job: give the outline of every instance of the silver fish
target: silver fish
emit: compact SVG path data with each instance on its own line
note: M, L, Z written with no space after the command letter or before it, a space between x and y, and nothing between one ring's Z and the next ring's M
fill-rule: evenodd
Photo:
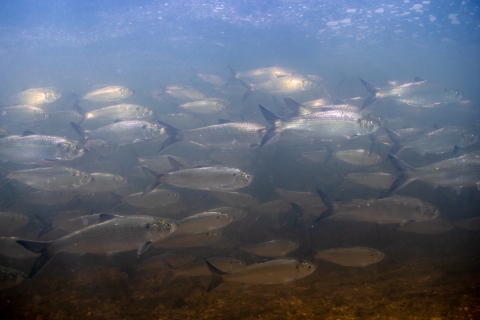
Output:
M267 131L265 127L257 124L244 122L230 122L187 130L180 130L173 127L166 123L159 121L160 124L165 127L166 133L171 136L162 143L161 150L164 150L173 144L180 141L190 141L204 146L227 149L246 149L259 146L264 135Z
M383 189L389 189L396 178L396 176L392 174L388 173L380 172L366 173L361 172L357 173L351 173L347 174L346 179L350 180L356 183L364 185L372 188Z
M364 247L352 247L348 248L336 248L319 251L315 256L316 259L321 259L338 264L343 266L354 267L366 267L372 264L378 263L384 259L386 255L382 252L378 250L372 248Z
M32 88L21 92L15 95L11 99L11 103L19 105L31 105L36 106L54 102L59 99L62 95L60 91L54 88L50 87L46 87L44 88Z
M235 221L237 221L245 218L246 216L246 212L240 209L232 207L220 207L209 210L209 211L214 212L218 212L222 213L227 214L235 219Z
M208 266L204 260L199 260L201 261L196 261L182 267L173 269L174 268L169 268L170 273L168 276L169 280L179 276L196 277L203 276L207 276L211 274ZM228 257L213 257L206 260L218 269L224 272L229 273L244 269L246 268L246 264L242 261L234 258Z
M145 252L152 244L161 240L169 236L177 229L178 225L175 221L169 219L146 216L126 216L122 217L105 215L104 219L111 219L74 232L68 235L53 241L41 242L26 240L18 240L17 242L26 248L41 255L37 260L30 273L29 277L34 276L50 259L54 255L59 252L90 253L104 254L112 252L122 252L136 250L139 256Z
M464 147L474 144L478 141L478 136L468 132L463 128L459 127L447 126L428 133L415 139L405 139L399 134L391 130L386 129L389 136L397 145L394 150L390 152L395 155L405 148L411 149L421 154L429 153L438 154L452 152L455 146Z
M113 191L122 187L126 185L128 181L125 177L119 175L108 173L89 173L93 178L92 182L88 184L78 188L73 192L78 195L92 194L104 192L108 192Z
M226 84L226 86L231 84L240 79L248 83L261 83L279 78L279 77L290 76L294 74L294 70L287 68L274 66L245 71L241 71L239 72L228 66L232 74L232 78L230 78Z
M295 250L299 247L299 243L294 241L286 240L273 240L269 241L252 245L248 245L240 246L240 250L246 251L252 254L265 257L282 257Z
M76 107L83 116L83 119L80 124L82 127L89 128L96 128L117 122L121 120L133 120L144 119L149 117L153 115L153 111L147 108L134 104L119 104L115 105L88 112L86 112L78 106Z
M121 198L122 203L126 203L137 207L146 208L159 208L163 206L167 206L174 203L178 202L180 198L179 194L171 190L165 189L157 188L152 191L144 195L142 193L138 193L125 196Z
M144 195L154 189L161 184L170 184L179 187L198 190L217 191L234 191L245 187L251 184L254 179L253 175L241 171L240 169L221 166L213 166L209 167L205 167L188 169L176 171L164 174L157 173L145 167L142 167L147 176L155 178L157 180L144 190Z
M48 216L35 215L37 219L41 221L45 226L40 232L38 236L39 238L49 233L54 230L59 229L64 231L70 233L77 231L100 222L103 214L92 214L90 215L86 215L70 219L55 220L51 220Z
M27 124L34 123L46 120L49 116L49 114L40 108L35 106L27 105L18 105L16 106L5 107L0 109L0 122L5 124L14 122L19 123Z
M10 172L7 176L7 179L14 180L32 187L39 190L51 191L70 190L83 186L93 181L93 177L86 173L71 168L63 167L49 167L45 168L29 169Z
M338 159L349 164L360 166L372 166L379 163L383 161L383 160L379 155L375 153L371 153L367 150L361 149L354 150L342 150L333 152L332 155Z
M216 231L210 232L190 234L186 234L174 235L168 238L153 244L154 248L182 248L195 247L206 246L211 244L221 239L223 233Z
M128 88L121 86L108 86L98 89L94 90L87 93L80 98L83 100L98 102L113 102L123 100L128 98L133 95L134 91Z
M176 235L187 234L204 233L208 232L225 227L235 220L234 218L225 213L215 212L210 211L208 212L204 212L193 215L178 221L180 225L177 229Z
M475 217L470 219L455 221L454 224L455 226L460 228L463 229L473 231L479 231L480 229L480 216Z
M78 143L59 137L34 134L30 132L26 132L21 136L8 136L0 139L0 160L9 161L26 164L35 164L43 161L64 160L72 160L85 155L86 149Z
M303 137L312 138L323 141L329 141L343 139L350 139L359 136L373 134L380 126L379 122L366 116L353 112L348 112L336 110L320 112L286 119L279 117L263 106L259 106L266 120L270 123L272 127L265 135L262 141L261 146L272 140L281 132L291 132Z
M179 105L179 108L191 113L200 114L209 114L219 112L225 109L229 104L227 100L218 98L207 98L202 100L190 102L183 104Z
M176 98L193 101L202 100L200 99L206 98L204 94L194 89L189 87L171 86L167 86L163 92L162 93L168 94ZM156 92L152 93L155 98L159 98L159 94Z
M171 164L168 158L170 157L179 163L185 166L188 163L180 157L165 155L156 155L158 156L142 157L137 158L137 166L145 166L150 169L157 172L162 173L170 170L174 168Z
M184 130L202 127L206 125L205 121L196 117L195 117L190 114L182 113L176 114L163 114L158 116L158 119L173 126L182 130Z
M390 153L389 156L396 168L401 172L401 176L397 178L388 191L393 192L415 180L420 180L435 185L440 185L446 187L458 188L476 186L480 191L480 158L474 154L467 154L439 161L432 164L417 168L410 167L405 162Z
M316 265L312 263L294 259L278 259L260 263L252 264L243 269L228 273L221 271L207 261L209 268L212 273L212 280L208 288L208 292L214 289L224 282L235 282L249 284L286 284L311 275L316 269Z
M133 120L129 121L122 121L92 130L86 130L71 121L72 126L78 134L82 136L82 142L85 142L91 139L97 139L102 140L110 144L121 146L131 144L148 141L153 139L159 136L163 133L164 129L157 125L145 121L137 120Z
M23 281L26 277L26 275L22 272L11 268L3 267L5 266L0 266L0 290L5 290L17 285Z
M317 82L301 76L292 75L290 76L287 75L266 81L260 83L248 84L241 80L240 81L243 86L248 88L243 97L243 101L254 91L259 91L272 94L289 94L307 91L312 89L317 86Z
M401 85L388 87L384 88L380 88L373 84L362 79L359 79L365 87L372 95L363 103L362 110L379 99L384 98L389 98L399 102L401 102L414 107L423 107L430 108L443 106L449 103L461 100L462 96L457 90L448 88L442 85L436 84L429 81L418 78L415 78L414 82Z
M438 208L426 202L416 198L404 196L399 196L395 195L384 198L367 200L357 199L342 203L335 202L322 191L317 189L320 196L327 207L329 209L321 214L317 221L323 220L331 216L344 217L351 219L382 224L395 224L402 225L411 222L418 222L430 220L437 218L441 213Z
M250 208L253 212L261 214L278 214L285 213L291 210L292 208L291 204L285 200L283 199L278 199L280 200L276 200L258 205L251 208Z

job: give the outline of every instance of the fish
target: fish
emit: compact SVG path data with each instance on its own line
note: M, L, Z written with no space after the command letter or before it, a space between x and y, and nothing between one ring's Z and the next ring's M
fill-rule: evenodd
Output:
M250 245L240 245L239 249L250 253L258 256L267 257L282 257L295 250L299 248L299 243L294 241L286 240L272 240L266 242Z
M78 188L87 184L93 181L93 178L90 174L71 168L59 166L57 167L51 167L13 171L7 175L7 180L13 180L32 187L38 190L51 191L70 190Z
M356 173L350 173L346 175L346 179L347 179L359 184L378 189L384 189L388 190L391 186L396 178L396 176L392 174L383 172L373 172L371 173L360 172Z
M259 204L259 201L250 195L242 193L234 192L221 192L211 191L211 194L216 198L222 201L228 205L239 207L249 207L254 206Z
M473 218L464 220L459 220L454 222L454 225L459 228L472 231L479 231L480 229L480 216L478 216Z
M356 106L347 104L345 100L340 100L329 98L319 99L302 103L301 103L290 97L286 97L284 100L287 107L291 109L294 113L289 117L296 116L305 115L318 112L335 110L351 112L358 112L361 110Z
M142 167L146 175L155 179L155 181L145 189L144 194L145 195L158 186L162 184L168 184L183 188L198 190L215 191L235 191L251 184L254 180L254 176L239 169L220 166L208 166L206 167L194 168L175 171L163 174L151 170L145 167Z
M24 227L30 220L28 216L20 213L12 212L5 212L1 211L0 214L0 235L5 236L12 235L20 229Z
M169 125L169 124L159 121L160 124L164 127L166 132L170 137L163 142L161 146L160 152L180 141L189 141L203 146L224 149L247 149L259 146L267 130L265 127L254 123L242 122L228 122L204 127L186 130L180 130Z
M83 117L80 113L73 111L55 111L57 112L53 112L49 113L48 122L51 123L67 123L72 122L79 123L83 118Z
M360 166L372 166L379 163L385 160L377 154L363 149L356 149L354 150L342 150L333 152L332 155L338 159L349 164Z
M0 123L6 124L11 123L15 123L30 124L43 121L47 119L50 115L42 109L38 107L29 105L19 105L15 106L4 107L0 109Z
M232 76L225 85L225 88L240 79L248 83L261 83L281 77L286 76L290 76L294 74L294 70L287 68L274 66L256 69L247 71L239 72L228 66Z
M480 191L480 158L474 154L462 154L459 156L446 159L421 167L415 168L411 167L393 154L389 154L389 157L396 168L402 173L393 183L388 192L390 193L394 192L415 180L420 180L435 186L439 185L445 187L450 187L454 188L459 192L462 187L469 187L476 186Z
M20 238L12 237L0 237L0 254L10 258L23 259L27 259L39 256L38 254L31 251L25 248L16 242Z
M51 220L48 216L44 216L36 215L35 216L41 223L45 225L38 235L38 239L54 230L59 229L64 231L68 233L71 233L89 226L99 223L103 217L102 213L96 214L86 215L70 219L56 220Z
M246 216L246 212L240 209L233 207L219 207L210 210L208 211L214 212L218 212L222 213L227 214L232 217L233 217L235 221L241 220L245 218Z
M221 239L223 235L221 232L216 231L212 232L208 232L191 234L184 234L174 235L161 241L155 243L152 245L156 248L178 248L197 247L206 246L211 244Z
M81 100L84 100L96 102L113 102L123 100L128 98L134 94L134 91L128 88L121 86L107 86L91 91L85 94L81 98Z
M170 274L166 275L169 281L179 276L195 277L206 276L211 275L210 271L204 259L203 260L195 261L187 265L182 266L178 268L172 268L167 265L168 270ZM207 259L209 263L210 263L220 270L229 273L244 269L246 268L246 264L242 261L234 258L228 257L213 257Z
M30 271L29 278L33 277L45 266L52 256L59 252L87 253L104 254L115 252L122 252L136 250L138 256L142 255L152 244L161 240L171 235L178 228L178 223L170 219L147 216L125 216L121 217L103 214L98 223L72 233L53 241L45 241L17 240L17 242L33 252L41 254Z
M239 82L248 90L244 93L242 101L245 101L247 97L251 95L252 92L257 91L273 94L289 94L308 91L316 87L317 86L317 82L301 76L293 75L286 75L271 79L264 82L249 84L242 80Z
M171 164L168 157L174 158L173 159L182 165L186 167L187 163L184 159L176 156L164 155L155 155L157 156L142 157L138 157L136 166L145 166L150 169L157 172L162 173L170 170L174 168Z
M389 153L396 154L406 148L411 149L422 155L426 153L441 154L454 151L455 146L462 147L470 146L478 141L478 135L472 133L468 133L464 128L452 126L447 126L428 133L415 139L406 139L397 133L387 128L385 128L391 140L398 145Z
M448 220L441 218L436 218L436 219L413 223L407 224L403 226L399 226L397 230L400 231L413 233L424 234L437 234L447 232L453 229L454 227Z
M184 113L179 113L175 114L163 114L158 116L158 119L165 123L167 123L174 127L179 129L184 130L202 127L206 125L205 121L190 114Z
M17 105L31 105L36 106L51 103L57 100L62 97L62 93L58 89L51 87L47 87L43 88L34 88L28 89L17 94L13 96L10 100L11 103Z
M309 192L303 192L288 190L281 189L275 188L275 192L279 195L285 200L290 203L294 203L298 204L302 206L310 206L323 205L323 201L316 194Z
M125 196L121 198L121 202L129 204L136 207L146 208L148 209L159 208L165 206L176 203L180 200L180 194L168 189L157 188L144 195L141 193L137 193Z
M2 266L0 266L0 290L5 290L15 286L21 283L26 277L26 275L22 272L18 270Z
M186 265L195 260L195 256L191 254L182 252L178 253L172 252L167 252L153 257L152 257L144 261L139 265L137 266L136 270L149 270L154 269L165 268L165 261L174 268L179 267Z
M359 78L366 89L371 94L365 101L361 109L364 109L376 101L382 98L389 98L398 102L404 103L411 106L416 107L434 108L443 106L449 103L460 101L462 99L462 95L458 90L452 89L442 85L436 84L426 80L416 77L413 82L400 85L396 85L384 88L380 88L374 84Z
M260 204L256 206L250 208L252 212L254 212L260 214L278 214L285 213L291 210L292 208L289 202L288 202L283 199L278 199L280 200L276 200L269 202Z
M405 140L414 140L418 139L427 134L436 130L435 128L425 127L411 127L402 129L394 131ZM383 134L378 134L375 139L375 143L389 145L391 145L393 141L391 141L391 140L387 133ZM389 119L387 122L390 123Z
M153 115L153 111L149 109L139 105L133 104L119 104L87 112L77 105L76 107L79 112L83 117L82 121L78 124L85 128L96 128L110 124L120 121L131 120L138 120L147 118Z
M204 115L205 114L217 113L223 110L227 107L229 103L227 100L218 98L207 98L202 100L190 102L179 105L179 108L191 113Z
M316 222L323 220L330 217L343 217L359 221L371 222L379 224L389 224L404 225L411 222L419 222L432 220L440 216L440 212L437 207L420 199L411 197L395 195L378 199L356 199L343 203L334 202L330 197L321 190L317 188L317 192L328 209L319 216Z
M320 259L335 263L343 266L352 267L366 267L372 264L377 263L381 261L386 257L385 253L373 248L364 247L356 246L358 247L341 248L337 248L322 250L317 252L314 259Z
M193 101L197 101L205 98L205 95L197 90L187 86L167 86L164 91L165 94L168 94L176 98Z
M76 159L85 155L88 150L78 143L73 141L70 141L61 137L42 135L36 134L30 131L26 131L20 136L14 135L0 138L0 159L3 161L8 161L25 164L38 164L47 161L68 161Z
M120 175L108 173L101 173L89 173L93 177L93 181L88 184L75 189L74 193L77 195L93 194L97 193L113 191L120 188L124 186L128 183L128 180L124 177Z
M246 268L228 273L220 270L206 260L208 266L212 274L212 280L207 290L209 292L225 282L235 282L247 284L286 284L311 275L316 269L316 265L313 263L295 259L277 259L262 263L258 263L247 266Z
M233 217L227 214L218 212L208 211L209 212L204 212L193 215L178 221L180 225L177 229L176 235L187 234L204 233L216 230L224 227L228 225L234 221Z
M377 131L381 125L378 121L370 119L369 117L353 112L346 112L338 110L320 112L286 119L280 117L261 105L259 105L261 111L266 120L271 124L271 127L264 136L261 146L274 141L280 132L291 132L302 137L311 138L322 141L328 141L346 139L351 139L358 136L369 135Z
M121 146L148 141L158 137L164 132L164 129L156 124L153 124L146 121L138 120L131 120L127 121L122 121L92 130L86 130L80 126L72 122L70 123L74 129L82 138L81 143L84 143L91 139L97 139L105 141L106 143Z

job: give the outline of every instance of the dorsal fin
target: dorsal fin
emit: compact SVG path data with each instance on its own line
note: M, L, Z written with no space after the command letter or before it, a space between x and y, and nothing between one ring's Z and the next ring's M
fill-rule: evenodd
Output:
M231 123L235 122L233 120L225 119L219 119L218 122L218 124L222 124Z
M24 137L32 135L34 135L38 134L32 131L27 130L23 132L22 137Z
M414 82L421 82L426 80L420 77L416 76L414 79Z

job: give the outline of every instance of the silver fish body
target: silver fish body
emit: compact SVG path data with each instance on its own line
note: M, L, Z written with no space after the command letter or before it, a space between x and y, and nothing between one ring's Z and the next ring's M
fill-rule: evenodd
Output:
M49 116L49 114L40 108L35 106L27 105L18 105L16 106L5 107L0 109L0 123L6 124L11 123L20 123L27 124L34 123L46 120Z
M46 87L44 88L32 88L21 92L15 95L11 99L11 103L21 105L31 105L36 106L51 103L57 100L62 96L61 92L57 89L50 87Z
M76 142L67 140L61 137L41 135L34 134L18 136L8 136L0 139L0 160L9 161L26 164L35 164L43 161L62 160L72 160L81 157L86 153L86 149Z
M346 179L350 180L356 183L364 185L372 188L383 189L389 189L396 178L396 176L389 173L380 172L376 172L368 173L358 172L360 173L351 173L347 174Z
M91 91L82 96L81 99L90 101L99 102L113 102L123 100L129 97L135 93L131 89L121 86L107 86L102 88Z
M184 234L174 235L161 241L155 243L152 245L156 248L182 248L195 247L206 246L211 244L217 241L222 237L222 233L217 231L212 232L208 232L191 234Z
M5 266L0 266L0 290L5 290L17 285L23 281L26 277L26 275L22 272L15 269L4 267Z
M295 250L299 247L299 243L294 241L284 240L271 240L271 241L245 246L240 246L240 250L246 251L253 254L260 256L267 257L282 257Z
M51 191L70 190L83 186L93 181L93 177L89 174L75 169L64 167L49 167L43 168L21 170L12 172L7 175L8 179L17 181L23 184L25 184L39 190Z
M157 188L145 195L138 193L125 196L121 198L122 203L127 203L134 206L144 208L158 208L163 206L167 206L174 203L178 202L180 198L179 194L171 190L165 189Z
M218 98L207 98L207 99L196 101L190 102L183 104L179 105L179 108L191 113L200 114L209 114L219 112L225 109L229 104L227 100Z
M153 115L153 113L150 109L134 104L119 104L115 105L88 112L84 113L84 118L81 124L83 127L90 128L99 127L114 123L115 122L121 120L125 120L144 119L149 117Z
M180 226L177 228L176 235L185 234L204 233L225 227L235 220L233 217L229 215L224 213L216 212L208 211L210 212L204 212L190 216L179 221Z
M272 66L274 67L268 67L251 70L245 71L241 71L239 72L232 69L231 70L234 79L240 79L248 83L261 83L279 78L279 77L290 76L294 74L293 70L288 68L280 67ZM232 80L229 81L232 82Z
M316 259L320 259L335 263L341 265L351 267L366 267L372 264L377 263L383 260L386 255L382 252L378 250L372 248L364 247L351 247L349 248L336 248L323 250L318 252L315 256Z

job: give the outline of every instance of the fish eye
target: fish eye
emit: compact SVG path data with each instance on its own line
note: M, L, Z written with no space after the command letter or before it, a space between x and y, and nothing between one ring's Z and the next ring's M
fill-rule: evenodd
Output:
M236 175L236 173L233 173L234 178Z
M14 279L16 278L16 275L12 273L9 273L8 277L9 275L9 278Z
M88 178L90 177L86 174L85 173L84 178Z
M246 175L246 178L249 179L250 179L250 175Z

